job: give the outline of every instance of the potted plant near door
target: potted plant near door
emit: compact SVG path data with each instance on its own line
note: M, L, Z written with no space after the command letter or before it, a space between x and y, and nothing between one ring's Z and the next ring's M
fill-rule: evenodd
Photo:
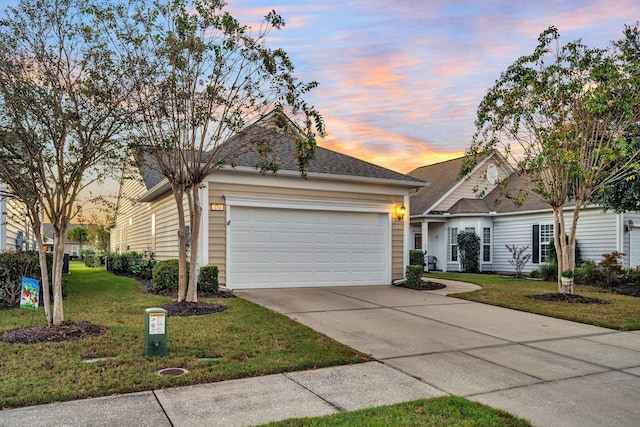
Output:
M573 294L573 284L574 274L573 270L564 270L561 274L560 281L561 279L561 287L560 292L563 293L568 293Z

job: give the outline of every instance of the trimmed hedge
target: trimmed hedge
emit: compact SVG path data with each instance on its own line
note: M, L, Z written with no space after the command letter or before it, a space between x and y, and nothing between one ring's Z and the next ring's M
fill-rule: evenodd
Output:
M425 266L425 254L426 253L421 250L417 249L411 249L409 252L410 265L420 265Z
M200 268L200 271L198 277L198 290L205 292L214 292L218 291L219 284L218 281L218 267L214 265L207 265Z
M119 275L133 276L142 279L152 279L152 269L156 262L156 261L152 259L152 255L134 252L129 252L122 254L109 254L104 257L106 266L106 270L114 274Z
M423 272L423 265L410 265L406 267L406 286L409 287L414 288L419 286Z
M154 293L178 292L179 265L179 261L175 259L159 261L152 267L152 284ZM189 279L189 263L187 260L187 283Z
M105 263L105 255L99 254L86 254L83 258L85 266L92 268L102 267Z

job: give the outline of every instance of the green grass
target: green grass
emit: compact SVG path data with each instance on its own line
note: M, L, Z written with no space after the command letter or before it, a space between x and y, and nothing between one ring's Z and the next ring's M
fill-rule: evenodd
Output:
M105 335L73 342L49 343L27 345L0 343L0 408L8 408L201 383L366 361L368 357L284 316L239 298L204 300L227 306L225 311L209 315L167 319L168 353L165 357L144 358L144 341L145 309L171 302L171 298L142 294L138 281L112 275L101 270L88 268L79 263L72 263L64 306L66 321L86 321L108 328ZM36 313L22 309L0 310L0 332L47 323L41 307ZM180 377L158 376L156 371L168 367L187 368L191 373ZM109 359L85 364L83 360L104 357ZM202 361L198 358L219 358L219 360Z
M583 296L607 300L610 304L578 304L562 302L549 302L526 298L530 295L550 293L557 293L557 282L552 282L524 279L517 279L495 275L485 274L455 273L424 274L428 277L463 281L479 285L483 288L472 292L450 295L459 298L539 314L623 331L640 330L640 298L613 294L596 287L575 285L575 293Z
M385 427L389 426L400 427L429 426L434 427L457 426L475 427L473 426L483 427L532 426L529 422L523 419L515 417L503 411L494 409L487 406L458 397L442 397L431 399L426 399L381 407L341 413L323 417L294 419L264 425L271 427L326 427L330 426L351 427Z

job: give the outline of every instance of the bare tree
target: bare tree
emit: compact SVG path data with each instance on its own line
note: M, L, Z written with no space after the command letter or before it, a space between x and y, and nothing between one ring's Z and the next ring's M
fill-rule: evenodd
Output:
M100 4L79 0L22 0L17 7L9 7L0 23L0 130L11 139L4 139L0 156L11 159L22 172L27 182L7 181L13 193L38 210L31 213L35 228L39 228L37 218L45 217L52 223L54 234L54 257L52 283L54 297L51 324L60 325L64 320L62 293L62 270L66 227L78 211L79 193L91 183L103 180L110 172L121 169L123 154L122 132L126 129L132 72L130 65L119 58L101 28L101 20L94 14L102 9ZM30 193L20 196L22 184Z
M271 30L281 28L285 22L274 11L267 15L261 28L254 34L250 28L242 25L224 10L225 2L214 0L199 1L174 0L150 3L136 1L128 21L119 21L113 43L129 52L132 63L137 64L137 79L141 82L136 93L136 106L140 111L135 148L138 157L151 156L153 165L166 177L171 186L178 213L179 267L178 301L197 301L197 265L202 207L200 201L199 188L207 176L227 164L233 164L235 157L249 149L260 153L258 168L263 172L276 171L278 166L270 157L268 137L251 139L247 143L230 148L225 142L253 121L271 113L273 129L293 135L296 143L299 169L304 171L315 152L315 137L324 133L324 124L319 113L303 100L303 95L315 87L317 83L301 83L293 74L293 65L284 50L267 48L266 40ZM190 281L186 283L187 223L189 227L190 253ZM285 112L302 118L300 125L296 125L285 116ZM188 205L188 224L184 205L185 197Z

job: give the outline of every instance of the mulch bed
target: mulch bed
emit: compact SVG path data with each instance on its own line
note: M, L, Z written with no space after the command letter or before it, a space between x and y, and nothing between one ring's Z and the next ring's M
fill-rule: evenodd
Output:
M182 317L200 315L205 315L223 311L227 308L222 305L203 302L191 302L184 301L180 302L172 302L159 307L166 310L168 316Z
M28 327L5 332L0 335L0 341L8 343L31 344L51 342L73 341L103 335L107 330L106 328L92 324L88 322L65 322L59 326L50 326L44 325Z
M446 288L446 285L436 282L422 280L419 285L415 286L407 286L406 283L402 285L397 285L397 286L415 290L437 290L441 289Z
M579 304L609 304L609 301L602 299L580 296L582 295L568 294L554 293L545 294L531 295L526 297L542 301L555 302L561 302Z

